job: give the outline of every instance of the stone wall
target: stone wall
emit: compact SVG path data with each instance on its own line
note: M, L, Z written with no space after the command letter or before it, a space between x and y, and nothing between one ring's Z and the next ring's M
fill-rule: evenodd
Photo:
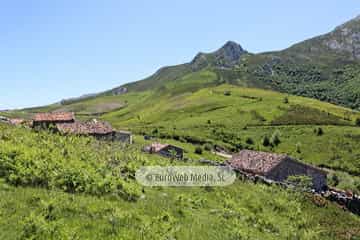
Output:
M172 150L175 154L175 158L182 159L183 157L183 149L180 148L175 146L169 145L168 146L160 150L158 153L163 156L168 157L173 157L173 155Z
M282 182L286 180L289 176L303 175L308 176L312 178L313 188L318 191L325 189L327 185L326 178L326 173L321 170L317 169L313 167L291 159L292 158L288 158L284 160L277 166L268 173L266 175L267 178Z
M131 133L118 132L114 132L113 135L113 141L118 141L130 144L132 144L132 137Z

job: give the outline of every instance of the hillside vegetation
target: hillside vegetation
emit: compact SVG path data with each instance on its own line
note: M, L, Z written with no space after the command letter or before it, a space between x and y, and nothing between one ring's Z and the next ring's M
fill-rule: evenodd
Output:
M138 166L155 164L166 165L173 164L168 160L139 152L141 144L136 144L130 147L116 145L87 138L65 137L44 132L37 133L30 130L0 124L0 157L1 161L0 168L1 177L0 184L0 239L170 239L240 239L244 238L279 239L353 239L360 234L358 226L360 222L359 218L343 210L331 203L327 203L280 188L254 184L238 180L232 186L221 188L143 188L137 184L133 178L133 172ZM189 162L185 164L196 164Z
M101 106L107 102L112 102L122 103L122 108L100 115L101 118L110 122L117 128L130 130L137 134L148 135L163 139L172 139L179 142L188 143L208 149L219 147L235 153L243 148L285 153L307 163L326 168L340 180L340 186L357 192L360 191L360 128L356 122L360 117L360 113L352 110L316 100L271 91L225 84L200 88L199 87L216 79L216 73L206 70L195 73L190 73L184 76L181 81L167 83L160 89L139 92L135 91L121 95L100 97L66 105L67 108L74 109L81 103L82 109L78 117L82 118L99 117L98 115L82 115L81 112L88 112L96 106L95 102ZM271 142L277 137L276 144ZM36 110L44 111L46 108Z

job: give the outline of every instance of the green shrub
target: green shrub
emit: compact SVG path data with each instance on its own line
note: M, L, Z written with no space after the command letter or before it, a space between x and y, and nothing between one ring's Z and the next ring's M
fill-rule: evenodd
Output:
M294 176L289 176L287 179L287 181L295 185L300 188L304 189L308 189L312 187L312 178L308 176L302 175L292 175Z
M266 147L270 145L270 140L268 136L265 136L263 139L262 143L264 147L265 146Z
M360 118L356 118L355 122L356 126L360 126Z
M313 131L315 132L317 136L322 136L324 133L323 129L320 127L317 128Z
M283 103L288 104L289 102L288 96L287 98L286 96L283 100Z
M296 152L299 153L301 153L301 143L296 143L295 148L296 148Z
M203 151L203 149L199 146L196 147L194 152L197 154L201 155Z
M212 146L212 145L208 143L204 145L204 149L207 151L211 151L213 147Z
M9 184L50 188L57 188L69 193L86 193L100 196L106 194L115 194L127 200L136 200L140 194L140 186L133 182L128 182L128 176L134 176L136 167L131 165L138 160L143 161L138 154L127 149L127 147L113 143L101 142L91 138L72 136L62 136L45 131L33 132L24 129L14 128L7 141L0 140L0 174ZM121 167L118 161L123 161ZM121 172L125 176L120 176ZM102 159L105 161L98 161Z
M226 96L231 96L231 91L225 91L224 94Z
M336 187L337 186L339 185L340 181L339 177L334 173L330 174L328 177L329 181L329 185L332 186Z
M276 130L272 135L270 139L270 143L272 146L276 146L281 143L280 136L280 134L281 136L280 131Z
M247 138L246 139L246 143L251 145L254 144L254 140L250 137L249 137Z

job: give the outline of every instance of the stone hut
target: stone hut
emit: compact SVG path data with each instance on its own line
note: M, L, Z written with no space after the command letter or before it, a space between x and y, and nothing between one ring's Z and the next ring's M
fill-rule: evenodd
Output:
M169 144L153 143L150 145L145 147L144 150L145 151L151 153L156 153L162 156L170 158L174 157L178 159L182 159L184 150L182 148Z
M63 123L74 123L75 121L75 117L73 112L54 112L52 113L38 113L34 115L33 120L33 127L36 128L48 129L51 125L55 126L56 124Z
M132 137L132 133L128 131L120 130L119 131L115 131L113 134L114 141L119 141L127 143L132 144L133 140Z
M117 141L126 142L130 144L132 143L132 136L130 132L120 131L115 131L109 123L104 121L101 121L95 119L85 122L78 122L78 121L70 123L60 123L56 124L56 128L60 133L65 134L70 134L86 136L92 136L100 140Z
M242 150L237 154L233 155L231 159L227 162L232 168L249 173L263 176L270 179L281 182L286 181L289 176L293 176L302 175L311 177L312 179L313 188L317 191L324 190L327 186L326 178L328 173L320 169L300 162L284 154L279 154L247 150Z
M10 124L18 126L22 125L26 123L26 120L21 118L10 118L9 121Z

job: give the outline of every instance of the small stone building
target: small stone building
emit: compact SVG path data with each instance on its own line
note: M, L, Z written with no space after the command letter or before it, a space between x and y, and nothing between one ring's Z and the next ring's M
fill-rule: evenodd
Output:
M114 131L113 136L113 140L115 141L119 141L124 142L130 144L132 144L133 140L132 137L132 133L128 131L121 130L119 131Z
M114 141L118 141L125 142L131 144L132 142L132 136L130 132L122 131L115 131L109 123L104 121L101 121L94 119L86 122L78 122L78 121L70 123L60 123L56 124L56 128L60 133L65 134L70 134L88 136L92 136L100 140Z
M172 145L169 144L153 143L150 145L145 147L144 150L147 152L152 153L156 153L160 155L165 157L172 158L182 159L183 157L183 152L184 152L182 148Z
M56 124L63 123L74 123L75 121L75 116L73 112L54 112L52 113L38 113L34 115L33 120L33 127L35 128L48 129L51 125L55 126Z
M315 167L302 163L284 154L279 154L247 150L242 150L237 154L233 155L231 159L227 163L234 169L254 174L263 176L270 179L281 182L285 181L289 176L293 176L302 175L311 177L312 179L313 188L318 191L326 188L327 186L326 178L328 174L324 171Z

